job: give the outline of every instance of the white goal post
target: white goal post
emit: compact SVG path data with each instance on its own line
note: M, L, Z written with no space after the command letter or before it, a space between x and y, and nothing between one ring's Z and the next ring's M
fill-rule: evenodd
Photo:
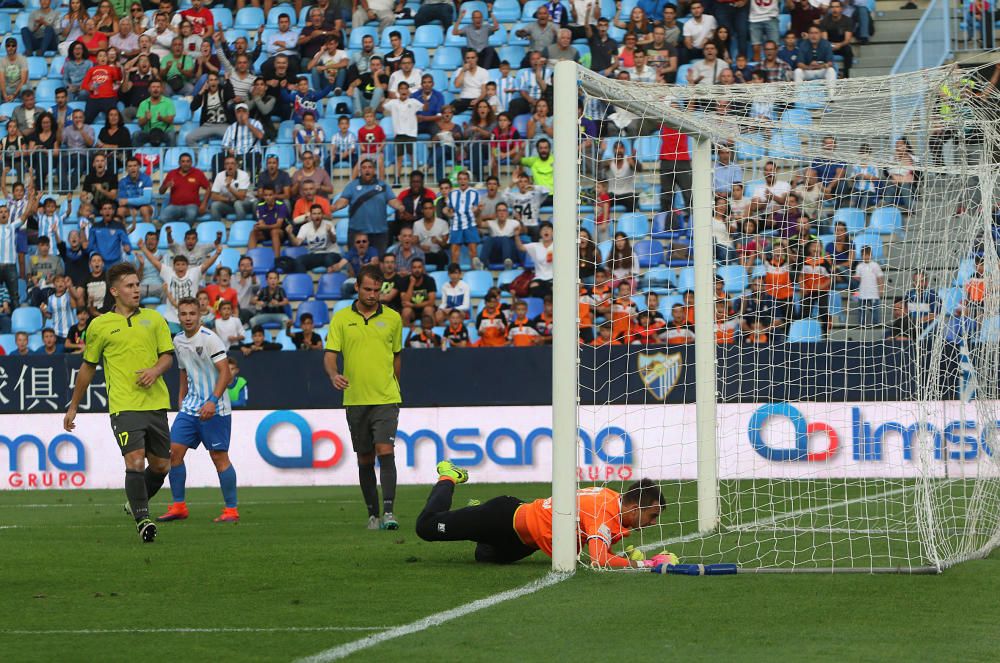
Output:
M648 552L667 546L687 563L730 562L749 572L937 572L965 560L983 557L1000 544L1000 282L998 187L1000 96L972 73L949 66L902 75L828 82L671 86L608 79L568 61L554 67L553 345L552 444L553 571L572 574L580 565L576 490L582 482L622 490L629 480L645 476L660 482L668 505L655 532L628 540ZM687 346L662 348L629 335L620 349L581 345L581 228L589 228L598 247L591 267L600 270L615 242L599 236L626 228L630 240L663 254L625 278L614 277L609 307L624 280L632 300L656 296L688 310ZM746 328L735 311L783 260L794 262L781 326ZM606 202L607 218L600 219L602 171L622 144L637 162L625 208ZM578 474L586 458L594 457L598 430L628 438L629 475ZM817 172L838 164L842 167L811 203L814 217L796 216L794 232L777 226L790 215L785 202L772 203L772 178L792 182L791 196L817 188ZM765 190L737 215L718 194L714 154L721 149L746 172L740 187ZM663 179L658 140L663 126L688 137L690 177L686 184ZM581 151L580 94L589 120L590 102L618 114L606 143ZM860 280L874 254L882 268L881 297L870 298ZM643 361L669 361L669 379L647 381ZM832 236L835 250L850 245L848 265L834 275L835 257L823 251ZM760 249L746 260L743 241L759 233L768 243ZM664 216L687 234L675 243L661 226ZM806 279L825 259L831 267L825 281ZM618 333L610 312L592 329ZM878 195L863 188L866 172L881 181ZM925 280L910 310L910 283ZM930 314L920 298L933 289ZM785 368L795 384L779 384ZM851 165L867 167L856 180Z

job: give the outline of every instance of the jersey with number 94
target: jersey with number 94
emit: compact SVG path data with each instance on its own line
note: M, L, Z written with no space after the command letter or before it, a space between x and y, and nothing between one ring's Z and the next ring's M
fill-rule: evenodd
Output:
M227 360L226 349L221 339L213 332L203 327L193 336L189 338L183 331L173 338L178 367L187 373L187 392L180 408L181 412L197 417L204 403L212 397L219 374L216 362ZM231 414L231 403L227 392L224 392L216 407L216 416L226 416Z

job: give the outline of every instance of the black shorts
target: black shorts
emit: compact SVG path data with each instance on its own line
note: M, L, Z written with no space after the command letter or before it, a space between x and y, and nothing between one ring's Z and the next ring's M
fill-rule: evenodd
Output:
M141 450L160 458L170 458L170 435L166 410L155 411L126 411L111 415L111 425L119 447L123 456L131 452Z
M399 404L383 404L379 405L359 405L346 407L346 416L354 451L359 454L373 453L376 444L394 444L398 425L399 412L400 408Z

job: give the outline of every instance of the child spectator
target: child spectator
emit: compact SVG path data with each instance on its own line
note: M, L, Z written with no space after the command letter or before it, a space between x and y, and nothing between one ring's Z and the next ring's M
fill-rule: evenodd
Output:
M634 284L634 278L638 273L638 262L634 256L630 241L625 233L617 232L614 237L614 241L611 252L606 261L606 266L613 279L613 284L616 288L622 281L627 281L630 285Z
M449 239L451 255L451 261L455 263L459 262L461 247L466 246L472 262L473 268L478 270L483 268L483 264L477 256L477 251L480 240L475 215L480 202L480 197L478 192L470 187L470 173L464 170L458 173L458 189L449 192L447 198L446 216L451 219Z
M54 290L54 281L55 277L63 274L65 270L62 259L57 255L50 253L51 244L48 236L41 236L38 241L36 254L29 257L29 262L27 275L28 289L27 295L32 306L39 306Z
M81 306L76 311L77 324L71 327L67 334L64 346L66 352L77 354L82 353L85 347L85 337L86 329L89 324L90 318L89 310L85 307Z
M232 274L229 267L221 266L217 268L214 278L215 283L209 285L204 289L209 297L211 305L216 311L216 318L221 317L221 304L224 300L231 304L231 312L238 316L240 308L239 299L239 295L236 289L231 287Z
M216 315L216 311L212 305L208 295L203 289L197 293L197 302L198 302L200 318L202 326L213 329Z
M470 343L470 339L469 334L464 322L465 318L459 310L452 310L448 316L448 325L444 334L444 340L452 347L468 347Z
M540 338L539 344L552 344L553 316L553 301L551 296L546 296L543 300L543 311L531 321L538 334Z
M300 321L301 331L294 333L292 337L292 341L297 350L323 350L323 341L319 334L315 333L315 324L313 315L310 313L303 313L300 317Z
M248 399L248 384L245 378L241 377L238 363L235 357L230 356L227 360L229 365L232 380L227 387L227 392L229 396L232 407L246 407Z
M279 276L277 271L271 269L266 276L266 285L260 289L254 298L252 303L257 312L250 321L250 325L255 328L268 323L276 323L286 327L289 323L289 317L286 312L286 308L290 303L284 290L279 284Z
M928 287L928 281L926 273L922 270L916 270L912 276L912 287L907 293L905 298L907 312L919 328L933 321L940 311L941 303L936 291Z
M635 319L628 332L626 339L627 344L642 345L657 344L659 341L659 335L662 329L655 326L652 315L649 311L642 311L636 315Z
M873 163L872 150L868 144L864 143L859 148L858 163L851 166L848 176L852 182L851 206L858 208L865 209L875 204L879 185L879 168Z
M608 239L611 227L610 220L611 199L608 189L607 182L600 180L596 182L596 200L597 204L595 208L595 232L596 236L595 241L599 243Z
M695 310L694 295L693 291L684 292L683 299L683 303L686 323L693 326L695 321Z
M541 339L537 331L532 324L532 320L527 315L527 303L523 300L517 300L513 306L513 315L510 321L507 332L507 341L510 346L517 347L527 347L537 345Z
M645 302L647 311L649 311L651 315L652 323L656 325L661 329L666 326L666 320L659 310L659 296L656 292L650 291L647 293Z
M405 344L405 347L422 349L431 348L440 348L442 345L442 338L434 332L434 318L429 315L422 315L419 328L415 323Z
M244 330L243 325L239 318L233 315L233 305L231 301L227 299L218 300L218 308L219 318L215 320L214 331L220 338L228 349L238 346L243 342L244 336Z
M462 271L460 265L453 263L448 266L449 282L442 287L442 304L437 314L439 323L443 324L446 319L450 319L451 313L457 311L464 319L468 317L471 310L471 288L462 278Z
M0 209L0 279L6 287L11 300L10 305L12 310L17 308L19 304L18 287L18 253L16 249L16 233L25 223L27 219L23 217L11 222L9 208L4 204Z
M294 142L297 158L301 161L304 151L313 151L320 152L326 141L325 133L322 127L317 125L315 111L310 110L303 113L301 125L296 126L294 134Z
M365 108L363 115L365 123L358 131L357 142L360 146L358 160L371 159L377 164L379 179L384 179L385 175L384 149L386 141L386 134L376 120L376 114L374 108ZM352 170L352 178L358 178L358 164L355 164Z
M617 295L614 299L611 306L611 321L613 325L613 335L616 340L624 339L627 335L632 326L634 317L637 313L637 307L632 298L632 285L630 281L620 281L617 288Z
M750 325L748 330L744 332L743 341L743 345L766 345L769 341L769 336L766 328L762 322L758 321L754 321Z
M785 310L791 302L794 294L794 285L788 259L787 249L784 244L776 242L772 250L771 256L765 263L765 272L764 283L767 294L771 295ZM783 312L779 317L787 317Z
M251 316L252 302L253 296L260 287L259 280L253 269L253 259L248 256L242 256L238 263L238 274L234 286L238 299L238 305L234 308L234 312L244 324L248 323Z
M744 186L741 182L733 183L729 199L729 205L730 217L739 220L749 217L751 200L745 197L744 192Z
M729 317L727 307L724 301L716 301L715 306L715 336L717 345L730 345L734 343L739 324L738 320Z
M62 344L60 344L54 330L50 328L44 328L41 333L43 342L43 346L35 350L33 354L46 355L62 354L64 350Z
M612 324L610 321L601 324L598 328L598 336L590 343L592 346L599 347L607 345L622 345L621 341L615 338L613 334Z
M49 325L55 332L61 342L66 338L72 326L75 315L74 310L77 303L70 289L69 278L61 274L56 274L53 279L53 289L44 302L40 302L40 309L45 319L50 321Z
M843 286L849 285L851 272L855 257L853 245L845 223L837 222L834 229L834 239L826 245L825 250L832 260L835 278L838 285Z
M255 325L252 329L252 342L248 344L242 344L240 348L244 356L248 356L255 352L268 351L280 351L282 348L280 344L272 342L266 340L265 332L263 327L259 325Z
M737 245L737 253L740 264L749 271L758 263L762 261L767 245L766 239L757 233L757 227L756 222L752 219L745 219L743 222L743 233L741 238Z
M832 265L823 251L821 244L818 240L812 240L806 246L806 255L801 268L799 284L801 291L801 318L811 318L813 306L818 307L818 317L824 330L829 331L830 327L829 310L829 299L832 282Z
M494 177L498 176L500 166L514 165L520 160L522 144L520 133L513 126L512 119L508 113L502 112L497 117L497 126L493 129L490 145L491 150L490 171Z
M417 140L418 130L418 124L417 115L423 110L423 104L410 96L410 85L404 81L398 84L396 97L391 99L384 99L381 105L383 112L391 118L394 134L395 152L394 156L396 180L401 182L402 178L403 159L407 154L413 161L414 157L413 144Z
M349 130L350 124L350 119L345 115L341 115L338 119L338 132L333 135L331 139L331 157L329 166L332 168L339 164L348 163L353 171L358 162L358 138Z
M975 257L975 273L966 281L965 288L965 304L970 308L970 312L977 314L981 313L986 295L985 265L984 260L981 256Z
M476 327L480 337L476 345L480 347L502 347L506 345L506 339L508 323L506 314L501 310L499 298L496 294L488 293L485 299L485 306L476 318Z
M880 266L872 258L872 250L870 246L863 246L861 252L861 261L855 266L853 279L856 284L855 296L858 302L860 322L861 326L873 326L879 324L881 320L880 310L881 300L884 289L884 275Z

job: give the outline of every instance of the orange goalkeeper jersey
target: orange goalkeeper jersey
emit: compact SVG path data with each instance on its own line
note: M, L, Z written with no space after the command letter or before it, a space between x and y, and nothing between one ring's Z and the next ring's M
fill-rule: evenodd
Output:
M621 525L621 496L615 491L605 488L594 487L577 490L578 522L578 547L587 546L592 562L602 566L629 566L628 559L611 554L611 546L631 533ZM552 556L552 511L551 498L525 503L516 510L514 525L515 529L525 545L536 546L547 555Z

